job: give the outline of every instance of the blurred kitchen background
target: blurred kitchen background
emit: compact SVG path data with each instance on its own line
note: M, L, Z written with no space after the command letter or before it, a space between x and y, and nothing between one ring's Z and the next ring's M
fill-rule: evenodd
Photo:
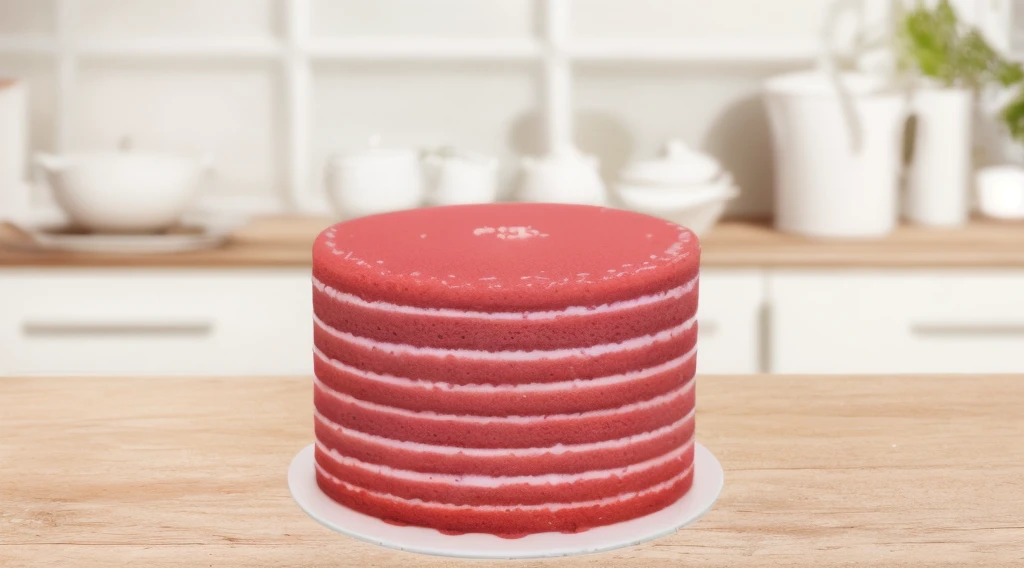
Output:
M508 200L595 203L647 212L690 226L705 239L699 366L703 373L1024 372L1024 71L1024 2L1008 0L903 1L893 0L198 0L0 0L0 254L0 374L297 374L311 371L309 246L316 233L334 220L407 207Z

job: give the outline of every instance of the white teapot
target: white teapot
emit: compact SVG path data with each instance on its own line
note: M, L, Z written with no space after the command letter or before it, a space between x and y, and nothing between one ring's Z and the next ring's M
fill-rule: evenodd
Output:
M449 205L487 203L495 201L498 196L498 161L493 158L474 153L456 151L450 147L444 147L437 150L425 151L423 159L423 166L427 184L427 202L433 205Z
M386 148L381 146L379 136L373 136L367 148L349 153L333 155L328 158L325 174L325 183L328 197L337 215L345 219L418 207L423 203L424 190L419 153L415 148Z
M599 205L605 205L607 201L604 184L599 172L599 163L594 156L584 154L574 147L567 147L540 158L524 158L522 164L524 176L518 197L523 201Z

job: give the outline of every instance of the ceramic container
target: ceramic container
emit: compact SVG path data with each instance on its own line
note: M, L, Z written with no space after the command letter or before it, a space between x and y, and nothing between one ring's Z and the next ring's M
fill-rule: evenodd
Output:
M637 161L627 166L622 172L615 194L620 205L628 209L663 218L684 226L701 236L719 220L729 201L740 195L731 177L714 157L691 148L679 140L669 140L664 145L660 156L653 159Z
M897 221L900 162L906 115L905 102L899 94L886 90L883 79L863 74L847 73L834 77L822 72L802 72L773 77L765 85L764 97L771 127L775 166L775 227L781 231L816 237L877 237L891 233Z
M470 152L462 152L449 148L444 148L438 151L427 152L423 159L423 165L426 182L427 202L432 205L450 205L488 203L496 200L498 196L498 161L493 158Z
M953 88L923 88L913 93L910 106L913 116L909 159L904 197L904 215L912 223L935 227L959 227L967 222L969 211L969 192L972 169L972 139L973 96L970 90Z
M599 172L599 164L595 157L584 154L573 148L569 148L540 158L526 158L522 161L523 173L523 182L519 192L519 200L534 202L568 203L597 205L606 205L607 199L604 184Z
M620 175L621 181L626 184L670 187L679 190L694 186L702 186L715 180L724 173L720 163L710 155L692 149L681 140L673 139L665 143L660 158L634 162L627 166Z
M425 192L419 152L411 148L387 148L374 145L368 148L350 153L329 157L326 169L326 181L327 194L338 216L345 219L417 207L423 204Z
M129 150L63 155L37 154L35 162L43 170L57 202L73 223L85 229L101 233L145 233L165 230L176 224L197 196L204 172L210 170L209 161L162 153Z
M981 213L992 218L1005 219L1024 219L1024 167L1007 165L984 168L978 171L976 175L976 184L978 195L978 205Z

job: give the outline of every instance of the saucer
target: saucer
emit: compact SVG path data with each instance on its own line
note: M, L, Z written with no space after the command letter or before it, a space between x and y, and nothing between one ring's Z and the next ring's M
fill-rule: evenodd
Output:
M107 234L88 232L66 224L52 224L40 223L34 224L18 223L14 228L23 235L27 246L38 250L102 254L163 254L184 252L214 248L223 245L236 227L211 220L187 221L164 232L148 234Z

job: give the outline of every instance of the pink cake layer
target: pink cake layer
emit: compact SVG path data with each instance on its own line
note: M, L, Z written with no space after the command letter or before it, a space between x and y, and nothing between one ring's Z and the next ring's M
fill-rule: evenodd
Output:
M674 359L688 352L696 345L697 327L695 320L684 321L677 327L602 350L583 349L551 351L536 351L523 353L499 352L495 353L410 347L361 338L326 326L314 318L314 345L326 356L352 367L378 374L456 384L511 384L557 382L603 377L653 367Z
M619 342L669 329L693 317L696 312L698 296L697 283L695 279L682 286L664 294L633 299L600 309L582 308L550 312L501 313L417 309L378 302L369 303L316 282L313 291L314 313L327 325L354 335L386 342L418 346L495 351L506 350L542 350L577 347Z
M695 404L694 382L692 378L680 388L652 399L612 409L570 414L556 414L541 416L486 417L409 411L358 400L331 390L318 380L314 380L314 405L317 411L333 422L366 433L390 439L471 448L526 448L551 446L557 444L578 444L616 439L654 430L675 422L690 412Z
M695 375L695 349L680 357L652 368L607 377L554 383L541 383L522 385L457 385L381 375L366 372L327 358L317 350L314 359L314 371L317 378L330 389L358 399L392 407L416 411L492 416L515 415L537 415L582 412L616 407L653 398L678 388Z
M658 293L688 284L698 274L699 244L693 233L677 225L628 211L586 206L546 204L488 204L411 210L361 218L330 227L320 235L313 246L313 276L327 286L368 301L381 301L397 305L502 312L560 309L572 306L596 306Z
M363 433L332 422L318 413L315 417L315 432L317 440L327 447L365 463L384 465L398 469L449 474L504 475L538 475L554 473L573 473L622 467L649 460L684 445L694 434L694 415L693 411L674 423L656 430L616 440L574 445L559 444L549 447L522 449L473 449L399 441Z
M573 474L549 474L534 476L494 476L433 474L394 469L389 467L364 463L318 444L316 451L316 461L325 472L340 480L369 491L409 499L460 505L531 505L553 503L568 503L597 500L632 492L637 492L666 481L680 474L692 465L694 448L692 441L665 454L637 464L605 470L595 470Z
M453 533L469 533L480 532L512 537L541 532L579 532L593 527L611 524L646 515L662 509L682 497L693 484L693 472L692 468L669 480L636 493L630 493L607 499L558 505L488 506L454 505L405 499L360 488L333 477L318 466L316 475L319 487L332 499L350 508L394 523L430 527Z

